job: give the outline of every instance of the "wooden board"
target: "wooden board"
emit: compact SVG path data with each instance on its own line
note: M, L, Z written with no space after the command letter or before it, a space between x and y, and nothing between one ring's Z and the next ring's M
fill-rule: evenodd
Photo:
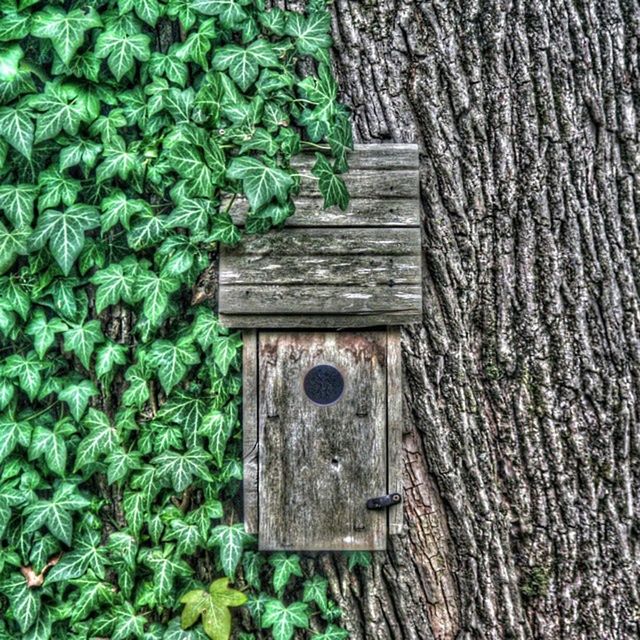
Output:
M366 499L387 494L387 438L386 427L387 397L386 331L313 333L305 332L259 332L258 337L258 417L260 446L259 473L259 545L261 549L332 550L380 550L386 548L387 512L366 510ZM321 407L307 398L302 386L305 373L317 364L332 364L343 373L345 391L335 404Z
M402 496L404 502L402 477L403 471L403 416L402 409L403 405L402 386L401 343L400 328L390 327L387 331L387 437L388 459L388 493L398 493ZM388 517L389 534L398 534L402 532L403 522L403 501L400 506L390 509Z
M259 451L257 393L258 389L257 370L257 333L254 329L243 333L243 410L242 414L243 430L243 504L245 528L248 533L254 534L258 532L258 471Z
M421 249L418 189L418 155L416 145L359 145L350 157L351 170L345 176L353 198L348 210L343 212L334 207L324 211L317 189L317 181L303 177L295 215L287 221L285 227L262 235L247 236L236 248L222 247L220 259L219 313L224 326L243 328L294 328L299 327L338 328L405 324L419 321L422 313L421 284ZM313 154L303 154L295 159L295 167L303 176L308 175L315 160ZM247 209L245 201L233 201L231 212L237 223L242 223Z

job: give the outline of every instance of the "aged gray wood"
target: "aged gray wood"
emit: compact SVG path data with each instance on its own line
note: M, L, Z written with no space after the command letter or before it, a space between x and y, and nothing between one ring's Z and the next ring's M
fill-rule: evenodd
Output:
M419 174L417 169L396 169L382 170L360 169L356 171L347 172L342 176L347 186L350 196L354 198L374 198L383 200L387 198L415 198L419 187ZM301 182L301 192L308 196L320 195L319 187L317 178L302 173Z
M354 144L354 150L348 155L349 171L356 171L362 169L371 170L418 169L419 161L418 146L414 143L397 143L385 142L382 143ZM314 153L306 152L293 157L292 162L292 167L299 168L311 168L316 160Z
M259 402L260 458L259 473L260 495L259 517L260 523L259 545L261 549L331 550L336 549L382 549L386 548L387 516L384 511L368 511L365 505L368 498L386 494L386 331L355 333L259 332ZM344 373L345 389L342 398L333 405L321 407L307 399L302 389L303 376L310 367L322 363L333 364Z
M420 255L420 236L416 229L391 227L383 229L373 228L351 228L339 229L315 228L274 230L264 234L247 236L235 247L223 247L221 254L221 270L225 269L227 256L272 254L276 256L321 255Z
M254 315L240 314L236 315L220 314L220 320L223 325L240 329L264 326L274 329L296 328L305 329L332 328L337 329L358 328L387 325L410 324L420 322L422 318L422 312L417 309L411 312L404 311L398 312L384 312L363 313L350 315L316 314L299 315L295 314L266 314Z
M245 313L250 314L334 314L338 311L346 315L393 311L399 314L406 311L408 315L412 315L421 303L421 289L419 285L335 285L262 285L221 286L219 297L220 310L225 314L236 315Z
M227 285L260 284L281 285L325 284L330 283L338 285L379 284L421 284L421 260L419 255L397 256L320 256L316 255L286 256L274 256L270 254L253 255L227 256L219 276L220 284Z
M257 394L258 390L257 371L257 332L253 330L243 331L243 471L243 503L245 528L248 533L258 533L258 475L259 453Z
M402 374L400 328L390 326L387 331L387 441L388 463L388 492L403 494L402 476L403 472L402 435L403 430L402 401ZM388 534L401 534L403 526L403 515L404 501L400 505L390 508L388 516Z
M419 219L419 201L415 198L375 198L371 196L359 198L351 197L348 207L344 212L337 205L324 209L323 198L304 195L294 197L295 213L285 221L284 227L306 227L359 226L363 227L394 226L417 227ZM227 198L223 202L222 206L224 210L230 205L229 212L234 222L240 226L244 225L248 209L248 201L243 197Z

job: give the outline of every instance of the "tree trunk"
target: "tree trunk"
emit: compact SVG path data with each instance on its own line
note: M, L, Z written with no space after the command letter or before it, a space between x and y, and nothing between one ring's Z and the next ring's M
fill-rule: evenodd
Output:
M640 633L638 601L638 446L640 232L635 208L639 198L637 112L640 108L639 13L639 0L334 0L335 65L344 101L352 108L357 141L417 141L421 149L424 267L424 322L403 332L406 426L404 437L406 533L391 540L389 553L377 554L371 568L347 572L343 558L327 554L318 559L344 612L343 621L355 640L451 638L637 638Z

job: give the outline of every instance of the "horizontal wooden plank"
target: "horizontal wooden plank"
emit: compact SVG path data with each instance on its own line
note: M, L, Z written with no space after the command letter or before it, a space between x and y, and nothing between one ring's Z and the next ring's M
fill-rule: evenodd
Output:
M420 231L416 228L397 228L391 227L383 229L356 228L334 229L320 228L273 230L265 234L245 236L235 248L223 247L221 252L222 269L228 255L271 254L276 256L327 255L420 255Z
M261 314L257 315L241 314L220 314L219 318L223 326L231 328L261 328L268 327L272 329L346 329L385 326L402 325L422 322L422 311L416 309L393 312L376 312L346 315L322 314Z
M380 226L389 227L417 227L420 219L419 202L417 198L387 198L383 200L372 198L352 198L345 212L335 206L324 209L323 198L299 195L294 198L295 214L285 221L284 227L316 227L347 226L372 227ZM243 197L236 197L231 203L231 197L225 197L221 208L226 209L230 203L229 212L235 224L244 226L249 208L247 200Z
M283 256L270 254L258 255L226 255L220 266L219 278L222 285L254 284L267 284L271 285L284 284L332 284L336 285L355 284L420 284L420 265L421 259L419 255L397 256L308 255L296 256Z
M419 174L418 169L388 169L384 170L360 169L347 172L342 176L345 182L351 198L387 199L410 198L417 199L419 188ZM301 182L300 193L307 197L320 196L319 180L310 174L310 170L301 171Z
M353 151L348 154L349 170L369 169L417 169L419 165L419 152L417 144L403 143L382 143L378 144L356 144ZM304 152L293 157L292 166L297 167L312 166L315 161L315 152Z
M272 286L256 285L228 285L219 289L219 312L226 314L268 314L291 313L301 314L310 313L351 314L396 311L414 311L421 307L421 289L419 285L399 285L395 286L381 285L348 285L344 286L322 285L276 285Z

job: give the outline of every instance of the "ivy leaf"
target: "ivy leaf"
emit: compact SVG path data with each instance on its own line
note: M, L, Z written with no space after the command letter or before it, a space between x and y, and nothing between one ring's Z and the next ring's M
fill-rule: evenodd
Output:
M40 425L36 425L32 433L32 437L29 449L29 461L44 456L46 463L50 470L60 477L64 477L65 475L67 456L67 449L65 438L76 430L63 423L63 429L56 428L53 431Z
M74 472L86 466L95 462L101 458L105 458L120 444L120 437L118 431L111 423L106 415L94 408L90 408L85 418L84 423L89 429L88 434L81 440L76 449L76 456Z
M314 636L314 640L346 640L350 637L348 631L344 629L333 624L329 624L326 629L324 633Z
M212 15L219 16L221 23L226 27L232 27L243 21L247 18L247 14L243 7L251 3L251 0L194 0L190 3L192 8L205 15Z
M134 174L140 171L142 167L141 161L136 151L134 142L128 148L122 136L113 136L105 146L103 152L103 161L98 167L96 171L96 175L98 182L103 182L118 175L123 180L128 179L132 173Z
M24 52L20 46L16 44L12 44L5 47L0 47L0 82L9 82L13 80L18 73L20 60L21 61L24 56Z
M235 333L228 336L223 335L217 336L212 339L211 346L215 363L219 368L223 376L227 375L231 365L234 361L242 346L242 340L239 334Z
M129 304L133 303L133 292L137 271L137 262L134 260L126 260L121 263L115 263L110 265L105 269L96 272L91 278L92 284L97 285L96 294L96 312L100 313L109 306L119 303L121 300Z
M13 576L0 585L0 589L8 598L10 602L13 614L20 628L23 635L33 626L37 619L40 611L41 603L41 591L37 589L29 589L27 582L21 574L16 571Z
M11 414L4 414L0 416L0 462L3 462L13 451L18 443L28 446L31 435L31 430L28 423L17 421Z
M58 394L58 399L66 402L72 415L76 420L80 420L88 405L90 398L99 394L98 390L90 380L84 380L79 383L68 385Z
M219 548L221 564L226 575L231 579L234 575L245 545L253 541L252 536L245 531L243 523L231 525L219 525L212 530L208 545Z
M182 629L181 624L179 619L174 619L169 624L161 640L206 640L208 636L199 628L192 630L188 630Z
M181 338L176 343L166 340L160 340L154 343L150 353L150 363L158 369L158 376L162 386L166 393L169 394L174 386L180 382L188 371L188 367L199 362L198 352L192 343L191 338Z
M69 274L74 263L85 243L85 231L95 228L99 225L99 215L96 207L83 204L75 204L62 211L50 209L46 210L40 217L34 233L29 240L34 248L40 248L48 242L51 252L65 275Z
M185 604L181 618L182 627L186 629L194 625L201 616L204 631L211 640L228 640L231 633L231 615L228 608L242 606L248 600L242 592L229 588L229 578L216 579L211 585L208 592L201 590L194 590L187 593L180 598L180 602Z
M273 585L277 594L281 596L292 575L300 577L303 575L299 556L295 554L276 553L269 557L269 562L274 569L273 580Z
M63 554L61 560L47 573L46 580L46 584L52 584L56 582L66 581L74 579L84 575L90 565L94 572L104 577L104 570L103 566L106 561L106 554L104 548L97 546L90 540L86 539L76 540L72 551L68 553Z
M137 16L152 27L155 27L157 21L161 14L161 7L157 0L118 0L118 7L121 14L134 10Z
M75 354L86 369L89 369L91 356L95 348L95 345L104 341L104 336L102 332L100 322L96 320L92 320L85 323L72 325L64 334L64 347L66 351L70 351Z
M235 416L230 420L228 416L221 411L213 409L203 418L202 425L199 431L200 434L209 438L209 449L213 456L214 460L218 466L222 465L225 450L232 428L235 423Z
M9 184L0 186L0 207L10 222L17 228L26 226L30 226L33 219L33 212L34 204L37 193L37 187L29 184Z
M193 396L181 390L176 390L168 401L160 410L158 417L164 418L181 426L185 433L193 433L198 431L201 427L202 422L207 409L207 404L199 397Z
M40 195L38 199L38 207L42 212L46 209L52 208L62 203L69 206L74 204L81 189L81 183L59 170L55 165L41 172L38 179L38 185L40 189Z
M34 401L40 389L42 382L41 369L42 371L42 365L36 353L31 352L26 355L16 354L10 356L5 360L4 375L13 378L17 378L21 389L26 393L30 401Z
M20 228L9 231L1 221L0 223L0 274L6 272L14 263L17 257L21 255L27 255L29 251L27 241L30 234L30 230L25 228Z
M194 476L210 482L213 480L208 470L207 465L210 460L210 456L202 448L195 447L184 453L172 451L168 451L153 459L152 463L158 466L160 472L177 493L182 493L188 486L192 484Z
M0 107L0 137L3 139L24 156L30 159L34 138L34 124L26 110L21 108Z
M48 6L34 16L31 32L36 37L50 39L56 52L65 64L69 64L77 51L84 41L86 31L102 24L99 16L91 6L84 9L75 9L67 13L60 8Z
M150 37L141 33L131 35L118 31L106 30L99 35L95 47L95 53L98 58L106 58L110 70L118 81L129 71L133 68L135 60L146 61L150 58Z
M328 605L327 591L328 587L328 580L320 576L316 575L304 582L303 601L307 603L315 602L321 611L324 611Z
M115 624L113 632L110 636L111 640L129 640L132 636L141 640L147 620L143 615L138 614L130 603L126 602L121 606L114 609L115 619Z
M153 325L157 325L161 320L169 302L169 294L175 291L179 288L179 281L174 278L163 275L158 275L153 271L147 270L139 273L136 283L136 301L142 301L144 313Z
M127 230L130 228L130 221L132 217L137 214L151 214L151 208L143 199L130 199L119 189L112 189L110 195L101 200L101 227L103 231L107 231L119 223Z
M42 309L35 309L31 320L25 329L25 333L32 337L35 351L40 359L43 359L49 349L55 341L56 334L66 330L68 325L59 318L54 316L50 321Z
M127 346L116 343L108 339L105 344L98 348L96 352L95 373L99 379L104 381L113 371L116 366L126 364L127 360Z
M264 613L261 620L262 628L271 628L271 632L273 636L274 640L290 640L293 638L296 628L305 629L309 628L309 621L308 608L306 604L301 602L295 602L287 607L280 600L272 599L266 603Z
M40 500L27 506L23 512L27 519L23 530L28 533L38 530L44 524L52 534L67 545L71 545L73 526L71 513L86 508L91 503L79 493L75 484L67 483L62 483L56 490L50 500Z
M220 71L228 69L231 77L243 91L247 91L259 76L260 67L277 67L279 63L276 53L272 46L268 41L260 39L245 48L235 45L228 45L218 49L213 59L213 68Z
M315 57L319 50L327 49L331 46L332 40L330 35L331 27L331 19L328 12L315 12L306 17L298 13L292 13L288 16L285 33L295 38L296 47L299 53L311 55ZM317 59L324 60L322 56Z
M77 622L86 618L92 613L97 610L103 605L112 605L115 599L115 592L112 584L98 579L90 569L86 574L81 577L74 579L70 579L70 583L77 588L78 598L73 604L72 617L72 622ZM52 570L47 577L47 582L50 582Z
M349 194L344 180L336 174L327 160L322 154L316 153L316 162L311 172L319 178L319 189L324 198L324 204L325 208L335 205L338 205L342 210L346 210L349 203Z
M285 203L288 198L290 189L293 185L293 178L285 171L279 168L267 165L256 158L248 156L242 156L234 159L231 163L226 173L229 178L242 180L244 192L248 199L253 209L258 209L275 197L280 203Z

